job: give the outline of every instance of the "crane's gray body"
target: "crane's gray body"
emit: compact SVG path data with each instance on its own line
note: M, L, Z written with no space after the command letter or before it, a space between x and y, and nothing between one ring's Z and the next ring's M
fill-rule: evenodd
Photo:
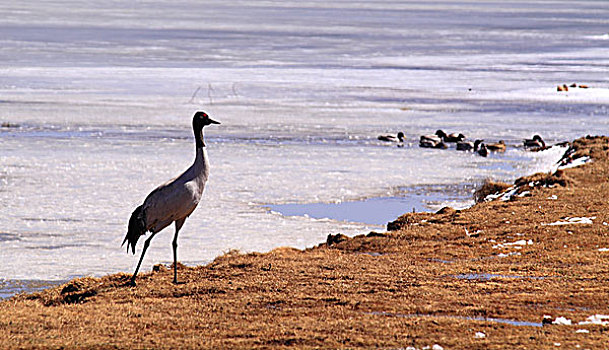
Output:
M179 176L158 187L149 194L142 205L142 209L146 224L146 230L155 233L160 231L175 221L186 218L194 211L201 199L207 179L209 175L209 164L205 147L196 148L196 157L194 163L183 173Z

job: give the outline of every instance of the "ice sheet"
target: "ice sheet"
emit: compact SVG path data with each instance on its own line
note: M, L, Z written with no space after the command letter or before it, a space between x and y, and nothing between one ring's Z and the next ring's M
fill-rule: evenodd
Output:
M522 139L541 133L548 145L609 129L606 70L609 54L604 37L609 8L598 2L579 7L577 2L556 3L551 10L541 0L518 4L453 2L449 5L415 2L295 2L148 1L145 6L132 6L120 2L56 1L0 4L0 120L19 127L0 127L0 276L12 280L64 280L72 277L132 271L138 259L120 248L130 213L152 189L186 169L194 155L190 119L194 110L203 109L223 124L205 130L212 171L203 201L181 230L179 257L186 264L206 263L231 248L263 252L278 246L308 247L323 241L329 233L358 234L373 229L367 225L269 214L262 205L333 203L397 196L405 187L474 185L486 178L507 181L538 171L549 171L561 154L558 148L536 153L522 150ZM418 148L418 137L441 129L491 141L505 140L508 151L485 158L469 153ZM155 263L171 261L171 228L156 237L144 261L144 271ZM403 148L380 144L377 135L404 130L407 140ZM471 193L454 192L460 197L432 205L468 205ZM557 94L556 84L588 84L590 88ZM522 15L530 19L523 28Z

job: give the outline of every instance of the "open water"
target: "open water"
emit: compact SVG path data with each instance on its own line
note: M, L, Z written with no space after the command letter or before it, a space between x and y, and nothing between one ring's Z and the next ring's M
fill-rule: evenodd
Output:
M102 2L56 0L0 3L0 152L0 297L81 276L133 271L141 250L141 244L133 257L121 247L130 213L152 189L186 169L195 157L190 120L195 110L203 109L223 124L206 128L206 141L212 169L204 199L180 232L179 260L187 264L202 264L231 249L266 251L278 246L309 247L325 240L329 233L357 234L379 229L403 212L472 205L471 190L485 178L508 181L525 174L549 170L562 151L524 152L520 140L540 133L549 144L609 131L609 7L604 1L345 1L180 1ZM508 151L485 158L469 153L418 148L417 137L439 129L489 141L506 140ZM155 237L143 265L144 272L154 263L171 263L172 227ZM408 140L402 148L376 141L378 134L404 132ZM556 92L557 84L587 84L589 89L572 88L567 92Z

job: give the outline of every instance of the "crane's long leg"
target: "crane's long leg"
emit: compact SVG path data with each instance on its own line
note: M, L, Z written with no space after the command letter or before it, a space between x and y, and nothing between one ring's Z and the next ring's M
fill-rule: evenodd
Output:
M174 265L174 278L173 283L176 284L178 283L177 278L177 249L178 243L177 245L178 234L185 221L185 219L186 218L175 221L175 233L174 238L172 244L173 249Z
M156 234L158 232L156 232L151 234L151 235L145 242L141 256L135 271L131 278L130 283L131 285L135 286L135 279L140 267L144 257L146 251L152 239Z

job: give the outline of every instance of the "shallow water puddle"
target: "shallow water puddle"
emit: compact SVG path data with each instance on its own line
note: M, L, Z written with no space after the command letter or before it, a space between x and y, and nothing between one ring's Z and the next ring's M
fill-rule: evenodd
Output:
M285 216L303 216L318 219L328 219L340 221L355 222L373 225L384 225L394 220L405 213L414 211L419 212L431 212L437 210L434 205L447 202L464 201L463 194L457 194L447 187L444 192L432 187L423 189L419 188L411 189L403 196L371 198L357 201L348 201L337 203L314 203L302 204L296 203L263 205L270 210Z
M507 275L498 274L482 273L469 273L465 274L451 275L450 276L458 279L471 280L489 280L494 278L517 279L526 279L541 280L546 279L546 277L534 276Z
M535 322L512 320L499 318L487 317L474 317L466 316L444 315L416 314L404 314L394 313L379 311L375 311L367 313L371 315L394 317L413 318L418 317L441 318L478 321L507 324L515 326L543 327L542 322Z
M356 222L375 225L383 225L390 221L394 220L401 215L412 210L413 208L417 211L423 211L426 209L421 201L406 198L390 197L384 198L375 198L358 201L335 203L288 204L266 205L273 212L277 212L284 216L304 216L316 219L330 219L339 221Z
M454 263L454 261L442 259L434 258L429 258L431 259L427 259L431 262L436 262L446 264L450 264Z
M38 291L61 284L67 281L30 280L14 280L0 279L0 299L5 299L17 294L24 292L32 293Z

